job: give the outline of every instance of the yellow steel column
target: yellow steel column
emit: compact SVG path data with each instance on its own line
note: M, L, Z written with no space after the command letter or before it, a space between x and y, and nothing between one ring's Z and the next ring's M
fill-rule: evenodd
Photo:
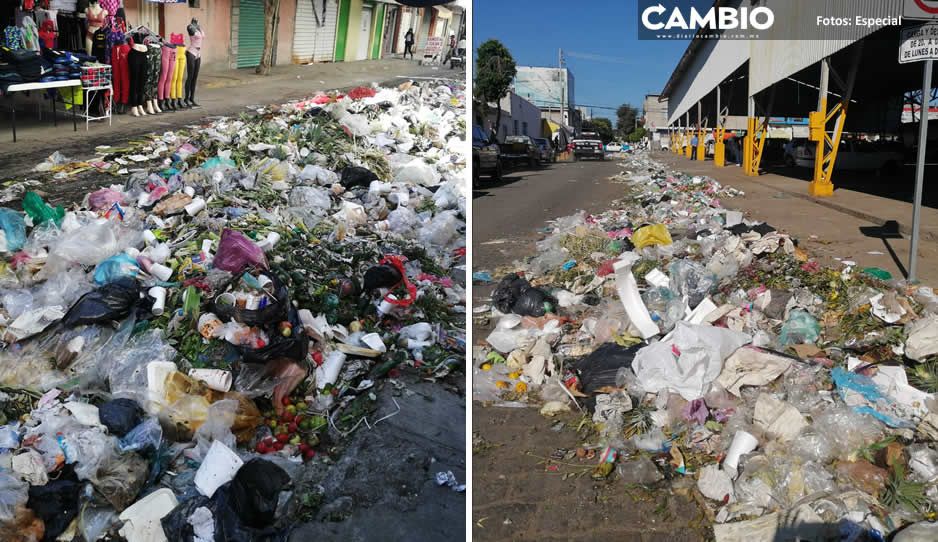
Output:
M725 131L725 127L719 126L715 128L714 139L714 165L717 167L725 167L725 145L724 141Z
M809 186L809 195L820 197L833 196L833 187L830 177L825 178L825 165L828 138L826 125L828 116L827 111L827 100L829 73L829 62L826 58L821 61L821 72L818 105L818 110L809 114L809 139L816 142L813 179Z
M705 161L705 147L704 143L705 137L705 130L698 130L698 144L696 150L696 160L701 161Z
M747 117L747 132L744 138L743 165L744 174L751 175L752 161L753 157L754 139L755 127L756 119L753 117Z

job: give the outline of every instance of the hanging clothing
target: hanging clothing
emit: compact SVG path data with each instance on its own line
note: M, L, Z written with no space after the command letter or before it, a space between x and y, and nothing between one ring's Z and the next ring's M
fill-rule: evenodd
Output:
M161 60L161 69L158 84L158 100L164 100L169 98L172 76L175 70L176 54L176 48L168 44L162 45Z
M23 38L22 31L19 27L9 26L4 29L4 45L10 49L14 50L25 49L25 44Z
M144 90L144 100L147 101L157 99L157 90L160 73L161 59L161 46L157 44L148 44L147 61L148 67L146 83Z
M92 40L91 55L95 57L98 61L105 64L106 60L107 31L105 28L101 28L92 34Z
M170 43L174 45L184 45L184 36L181 34L172 33L170 36Z
M184 46L178 46L176 49L176 59L175 72L173 77L170 97L173 99L179 99L183 98L183 84L186 72L186 51Z
M195 90L200 70L201 58L192 54L191 52L187 51L186 54L187 59L186 63L187 71L187 75L185 87L185 101L194 102L195 94Z
M119 44L114 46L111 52L112 78L113 78L114 98L115 102L121 104L127 104L129 100L129 94L130 78L128 62L128 58L130 50L130 46L126 44Z
M114 15L121 6L121 0L99 0L100 6L110 15Z
M39 34L40 39L44 48L52 49L56 48L56 37L57 33L54 28L54 23L49 20L45 20L42 24Z
M31 16L25 16L21 24L21 29L25 48L29 50L40 51L39 29Z
M187 51L192 54L196 58L201 58L201 50L204 38L204 33L199 27L194 34L190 35L190 43Z
M109 17L110 21L107 27L106 61L106 62L110 62L110 55L114 46L125 42L126 38L126 23L123 18L115 17Z
M129 96L128 105L132 107L144 105L144 94L145 86L148 76L148 53L139 51L130 47L128 55L129 89Z
M84 40L83 21L79 19L75 13L59 12L57 14L57 26L58 30L57 43L57 47L61 50L76 52L84 50Z

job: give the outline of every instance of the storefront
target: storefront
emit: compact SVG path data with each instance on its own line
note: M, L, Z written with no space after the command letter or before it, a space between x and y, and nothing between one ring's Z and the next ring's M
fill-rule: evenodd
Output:
M335 45L335 61L350 61L380 58L387 4L368 0L340 0L338 13Z
M297 13L293 39L292 61L296 63L329 62L334 61L336 33L339 9L339 0L297 0Z

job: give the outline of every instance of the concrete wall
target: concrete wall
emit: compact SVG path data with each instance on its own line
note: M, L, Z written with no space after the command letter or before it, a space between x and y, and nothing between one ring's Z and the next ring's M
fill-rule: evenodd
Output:
M191 8L186 4L157 4L158 8L162 11L160 32L167 37L172 33L182 33L185 37L188 46L188 34L186 28L192 18L196 18L206 35L202 53L202 69L225 69L233 65L234 59L231 55L233 38L231 14L233 0L200 0L200 8ZM296 10L296 0L282 0L281 5L276 59L278 64L287 64L291 62L292 47ZM125 10L131 24L138 24L142 4L146 0L125 0Z

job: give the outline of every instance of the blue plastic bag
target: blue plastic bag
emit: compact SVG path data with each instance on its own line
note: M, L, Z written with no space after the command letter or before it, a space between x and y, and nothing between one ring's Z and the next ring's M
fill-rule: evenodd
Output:
M99 285L104 285L122 278L136 278L141 270L136 260L127 254L121 253L105 260L96 267L94 273L94 282Z
M7 250L11 252L19 251L24 246L26 239L26 230L25 221L22 214L9 208L0 208L0 229L2 229L6 237L7 246Z

